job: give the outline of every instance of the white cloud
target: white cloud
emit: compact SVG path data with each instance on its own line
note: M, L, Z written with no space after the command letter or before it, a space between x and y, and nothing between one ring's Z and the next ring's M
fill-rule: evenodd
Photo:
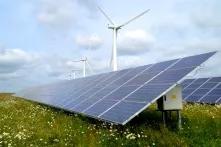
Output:
M118 59L118 63L120 68L124 68L135 67L141 65L145 65L150 63L146 63L144 58L141 56L120 56Z
M193 22L198 26L196 27L202 27L203 29L208 28L217 29L221 27L221 15L220 17L221 9L220 11L221 2L217 0L213 1L202 1L199 5L198 7L193 10L194 14L193 13L192 18ZM206 4L206 8L205 6Z
M51 0L41 0L40 7L38 11L37 18L40 23L50 27L69 28L73 23L77 14L76 7L77 9L76 4L74 1L70 0L55 0L57 1Z
M80 22L84 19L90 17L92 19L95 13L90 13L95 11L93 10L97 8L95 6L93 1L89 0L44 0L40 0L40 3L38 3L37 8L37 19L39 23L44 25L48 27L56 28L66 30L78 26L80 26ZM80 16L84 16L85 17L80 17Z
M146 30L136 29L138 30L134 30L126 31L126 32L119 35L119 43L118 41L119 47L119 54L122 55L136 55L144 53L148 51L149 51L155 40L153 36L145 31Z
M80 47L83 49L90 49L88 50L93 49L97 49L102 45L103 41L98 35L90 35L86 36L78 35L75 39L75 43Z
M11 73L15 72L30 65L31 63L35 58L35 56L28 53L20 49L7 49L5 50L1 50L0 53L0 74L4 74Z

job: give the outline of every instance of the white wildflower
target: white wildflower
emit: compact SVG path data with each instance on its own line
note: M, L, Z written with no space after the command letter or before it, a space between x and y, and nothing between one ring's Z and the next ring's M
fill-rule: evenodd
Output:
M58 139L54 139L54 142L59 142L59 140Z
M132 133L131 133L127 135L126 138L132 140L136 139L135 135Z
M10 133L3 132L3 136L8 136L9 134Z

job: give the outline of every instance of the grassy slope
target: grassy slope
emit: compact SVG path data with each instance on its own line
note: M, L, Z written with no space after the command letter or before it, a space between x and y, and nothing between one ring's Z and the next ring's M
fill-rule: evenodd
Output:
M168 128L164 128L161 122L161 117L159 112L153 111L146 111L137 117L124 127L105 124L96 120L74 114L71 114L34 103L23 100L4 94L0 94L0 147L5 145L20 146L120 146L124 145L129 146L219 146L221 143L221 107L204 105L186 105L182 112L183 120L183 129L180 131L175 130L173 122Z

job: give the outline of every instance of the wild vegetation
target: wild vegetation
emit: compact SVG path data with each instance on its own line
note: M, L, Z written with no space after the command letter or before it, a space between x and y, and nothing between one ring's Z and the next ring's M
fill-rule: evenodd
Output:
M14 97L9 94L0 94L0 146L40 146L38 147L47 146L88 146L92 147L107 146L210 146L221 146L221 107L217 106L194 104L188 104L184 106L184 110L182 112L182 116L183 122L181 130L177 130L175 126L174 116L168 127L164 127L161 120L161 116L160 112L154 110L155 106L154 105L134 119L125 126L119 126L111 124L107 124L90 118L66 112Z

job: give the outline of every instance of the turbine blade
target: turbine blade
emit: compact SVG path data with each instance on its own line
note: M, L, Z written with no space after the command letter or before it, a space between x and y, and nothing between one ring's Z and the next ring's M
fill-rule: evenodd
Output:
M111 19L105 12L101 7L97 6L97 7L105 17L113 26L114 24L114 23Z
M137 19L145 14L151 10L149 9L146 10L138 15L134 17L128 21L119 26L118 28L120 28L128 24Z
M94 74L95 73L88 61L86 61L87 64L91 73Z
M81 60L77 60L79 61L71 61L74 62L81 62Z

